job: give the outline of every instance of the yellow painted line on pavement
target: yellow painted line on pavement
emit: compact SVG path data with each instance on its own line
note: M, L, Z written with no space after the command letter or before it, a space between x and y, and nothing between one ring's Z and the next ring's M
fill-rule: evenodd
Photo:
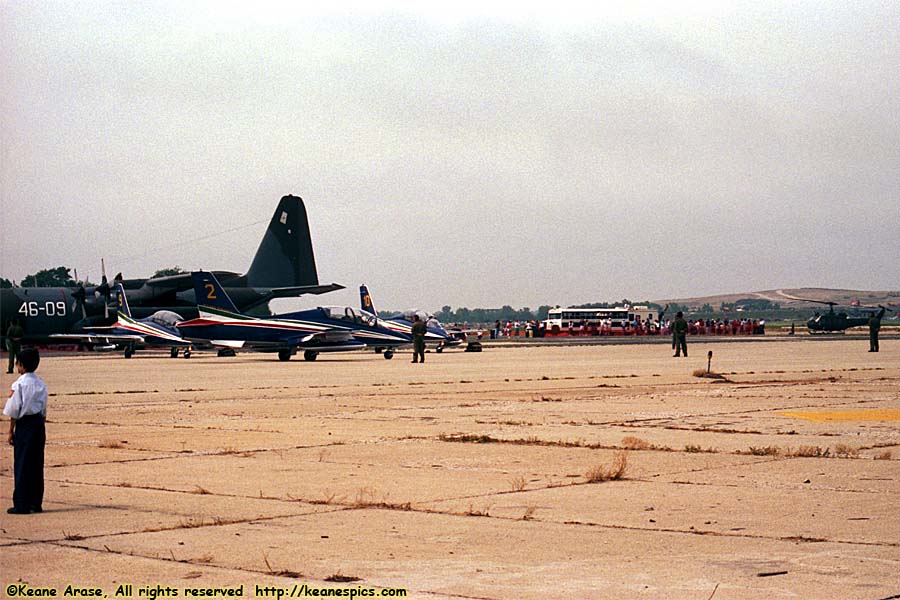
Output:
M789 417L802 419L817 422L842 422L865 421L885 422L892 421L900 421L900 410L892 409L872 409L869 410L814 411L792 412L779 412L780 415Z

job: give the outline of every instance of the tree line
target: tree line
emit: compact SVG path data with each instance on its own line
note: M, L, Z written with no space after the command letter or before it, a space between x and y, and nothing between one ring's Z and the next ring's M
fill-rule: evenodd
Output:
M87 280L77 280L73 276L73 269L63 266L41 270L36 273L28 275L17 284L5 278L0 278L0 288L25 287L70 287L75 288L81 286L90 287L98 285ZM176 266L156 271L151 278L180 274L187 272L176 265Z

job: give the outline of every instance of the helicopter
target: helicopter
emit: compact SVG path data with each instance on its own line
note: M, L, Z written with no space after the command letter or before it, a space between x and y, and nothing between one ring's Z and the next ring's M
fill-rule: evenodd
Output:
M806 322L810 333L825 333L842 332L849 328L861 326L867 326L869 322L869 315L861 317L850 317L845 311L835 313L834 308L838 303L831 301L824 301L808 299L803 299L806 301L828 305L829 309L827 313L821 314L818 312ZM886 308L880 305L880 317L883 317ZM874 312L875 308L867 307Z

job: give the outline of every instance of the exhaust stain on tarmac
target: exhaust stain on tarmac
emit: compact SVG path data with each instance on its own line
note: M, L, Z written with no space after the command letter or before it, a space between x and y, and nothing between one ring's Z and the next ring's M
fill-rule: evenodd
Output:
M849 422L868 421L881 422L900 421L900 410L892 409L872 409L870 410L815 411L797 412L779 412L780 415L795 418L818 422Z

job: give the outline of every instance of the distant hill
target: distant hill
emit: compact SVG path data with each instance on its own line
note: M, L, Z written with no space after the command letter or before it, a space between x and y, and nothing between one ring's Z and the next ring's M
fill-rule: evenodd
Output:
M733 304L743 300L767 300L774 303L778 303L782 308L797 308L814 305L807 300L832 301L842 306L849 306L855 301L864 306L875 306L879 304L894 306L900 305L900 291L871 291L821 288L797 288L726 294L689 298L678 298L657 300L653 302L663 305L676 303L682 306L699 307L708 304L717 309L723 304Z

